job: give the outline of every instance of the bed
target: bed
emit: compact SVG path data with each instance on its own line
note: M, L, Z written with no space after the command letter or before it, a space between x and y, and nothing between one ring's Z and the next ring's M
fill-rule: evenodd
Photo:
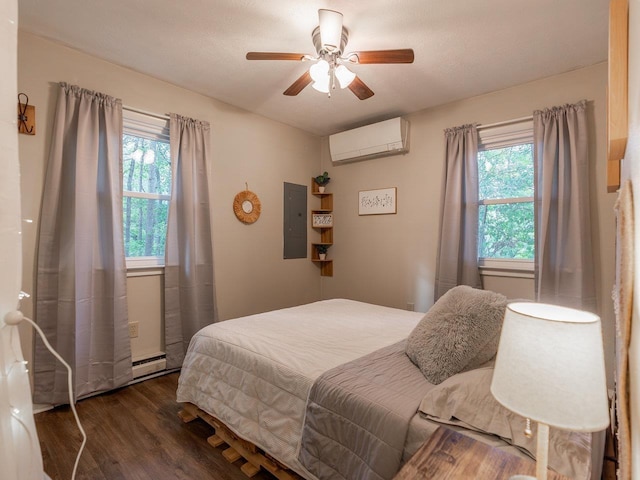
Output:
M407 339L425 314L342 299L332 299L217 323L204 328L193 337L181 371L176 399L189 407L185 420L200 416L241 442L237 445L252 468L266 465L253 457L258 452L272 473L287 471L281 478L349 478L390 479L404 462L442 424L520 456L527 456L525 451L446 412L431 411L434 404L445 410L452 408L442 399L468 396L469 378L490 375L491 364L452 377L437 385L430 384L405 353ZM590 435L562 439L559 456L566 457L565 447L579 445L570 455L569 467L582 479L599 478L592 470Z

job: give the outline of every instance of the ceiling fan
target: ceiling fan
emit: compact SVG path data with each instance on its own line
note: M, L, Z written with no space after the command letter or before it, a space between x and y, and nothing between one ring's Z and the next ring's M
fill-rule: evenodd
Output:
M342 88L349 88L360 100L364 100L374 95L373 91L354 73L348 69L346 65L359 64L377 64L414 63L414 53L412 49L378 50L351 52L343 54L349 35L348 31L343 25L343 14L332 10L319 9L319 26L312 31L312 40L316 50L316 55L295 53L259 52L249 52L245 55L247 60L280 60L311 61L315 63L289 87L283 93L288 96L298 95L309 83L315 89L331 96L331 91L338 85Z

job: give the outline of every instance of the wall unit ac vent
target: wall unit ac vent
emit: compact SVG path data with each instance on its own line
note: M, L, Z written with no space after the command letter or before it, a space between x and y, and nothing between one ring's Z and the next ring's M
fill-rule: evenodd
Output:
M400 117L335 134L329 137L331 159L334 164L356 161L405 153L409 152L409 121Z
M139 359L135 359L132 363L133 377L135 379L153 374L161 371L166 370L166 355L160 351L159 353Z

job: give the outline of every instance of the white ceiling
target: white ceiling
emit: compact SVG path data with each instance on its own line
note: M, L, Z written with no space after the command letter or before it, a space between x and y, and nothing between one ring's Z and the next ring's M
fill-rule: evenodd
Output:
M607 60L608 0L342 0L19 0L20 28L102 58L321 136L464 98L475 96ZM361 102L348 89L335 92L330 99L308 86L295 98L281 93L311 65L307 62L283 61L246 61L247 51L295 52L315 54L310 34L318 23L317 9L326 8L342 11L349 38L346 51L413 48L416 62L408 65L356 65L351 68L376 94Z

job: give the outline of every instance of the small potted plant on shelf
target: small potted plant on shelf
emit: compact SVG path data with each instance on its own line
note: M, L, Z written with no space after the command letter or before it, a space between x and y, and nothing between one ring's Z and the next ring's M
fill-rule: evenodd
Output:
M316 249L320 260L325 260L328 248L328 245L316 245Z
M328 176L328 172L325 171L322 175L316 176L314 179L315 183L318 185L318 189L319 193L324 193L326 184L328 184L330 180L330 177Z

